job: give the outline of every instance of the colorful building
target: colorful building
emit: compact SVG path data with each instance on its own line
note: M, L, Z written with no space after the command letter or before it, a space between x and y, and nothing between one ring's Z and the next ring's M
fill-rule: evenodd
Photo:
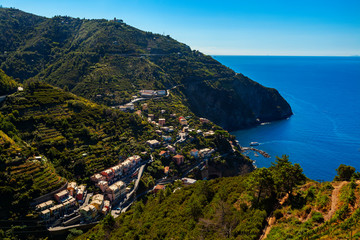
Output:
M70 196L74 196L74 195L76 192L77 187L77 183L75 182L70 182L67 187L68 192L69 190L69 194Z
M54 195L54 197L56 200L56 201L60 203L64 201L69 198L69 194L68 190L63 190L59 192Z

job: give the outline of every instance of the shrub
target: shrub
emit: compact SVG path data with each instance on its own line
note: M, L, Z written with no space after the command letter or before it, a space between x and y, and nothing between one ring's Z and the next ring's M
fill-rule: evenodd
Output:
M322 223L324 222L324 218L322 214L319 212L313 212L311 217L311 221L313 222Z
M351 166L343 165L345 164L340 164L340 165L336 170L338 174L334 179L336 181L343 180L349 181L355 172L355 168Z

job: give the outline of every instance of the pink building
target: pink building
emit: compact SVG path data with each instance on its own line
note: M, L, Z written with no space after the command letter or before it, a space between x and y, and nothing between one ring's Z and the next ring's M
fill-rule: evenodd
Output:
M85 185L80 185L77 190L76 199L79 200L83 200L84 194L86 187Z
M105 170L101 172L101 176L102 175L107 179L105 180L109 181L113 179L115 175L113 170L111 168L106 170Z
M108 187L108 182L106 181L101 181L100 182L99 181L97 185L103 193L104 192L105 192Z
M77 183L75 182L70 182L67 187L67 191L68 190L70 195L73 196L74 196L75 193L77 188Z

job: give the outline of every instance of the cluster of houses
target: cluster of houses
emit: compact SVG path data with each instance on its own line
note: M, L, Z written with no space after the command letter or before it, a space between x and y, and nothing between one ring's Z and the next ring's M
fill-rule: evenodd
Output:
M71 212L83 201L84 193L85 189L86 191L86 186L84 185L77 186L76 182L72 182L67 185L67 189L65 189L55 194L54 193L54 198L57 204L53 200L49 200L45 202L39 204L34 208L38 211L41 218L46 221L51 220L55 220L63 216L67 213Z
M97 194L92 197L91 203L87 205L80 208L79 211L82 218L86 221L90 221L94 219L99 215L102 214L102 215L106 215L111 209L110 201L108 200L104 200L104 195L100 194Z
M126 160L119 164L105 170L99 173L97 173L90 177L90 180L94 182L96 186L100 189L103 194L102 196L106 196L107 199L111 202L116 202L124 196L128 190L125 183L122 181L117 181L122 177L127 174L136 166L141 162L141 156L135 155L126 159ZM104 208L100 211L104 212Z
M155 131L161 135L164 141L164 145L165 145L168 151L160 151L159 155L164 158L168 158L172 156L172 160L178 165L184 164L184 156L176 153L175 147L169 144L172 139L171 136L168 136L162 133L167 132L173 132L174 130L173 126L168 126L170 127L164 126L167 119L163 118L159 118L158 122L154 122L154 114L148 114L148 121L161 128ZM189 136L188 132L195 132L200 135L213 136L211 135L216 134L211 130L208 132L203 133L200 129L196 130L188 127L187 117L180 116L178 119L180 125L183 126L182 130L178 134L176 143L180 143L185 142L188 136ZM208 159L215 150L213 149L205 148L200 150L194 149L191 150L190 155L196 159L200 158L204 160ZM147 140L146 144L153 149L161 147L162 143L155 139ZM210 121L205 118L200 118L200 123L209 123ZM169 173L169 168L167 165L164 170L165 175ZM174 113L173 116L177 116Z
M106 181L104 180L102 180L94 184L98 187L99 187L103 194L107 196L107 197L111 202L115 202L119 200L121 197L125 195L128 190L125 183L122 181L117 181L111 185Z
M210 158L211 154L215 152L215 150L213 149L205 148L200 150L194 149L193 148L190 152L190 155L194 157L195 159L199 159L200 158L205 160L209 158ZM177 154L172 157L172 158L174 162L178 165L180 165L184 163L184 156L179 154ZM170 152L169 150L167 151L162 151L158 154L161 156L166 158L170 157ZM169 144L168 147L172 148L171 144L170 146Z
M126 159L126 160L119 164L114 166L99 173L97 173L90 177L90 180L97 184L102 181L106 181L110 184L129 172L132 169L141 162L141 157L137 155L135 155Z
M121 177L130 172L134 167L140 163L142 157L135 155L126 159L126 160L119 164L94 175L89 177L102 192L102 194L97 194L93 196L90 204L83 205L79 209L80 215L86 222L94 219L101 214L106 215L110 210L111 206L111 202L115 202L125 195L128 190L125 183L122 181L116 181ZM36 210L38 211L41 218L46 221L58 219L66 214L73 212L75 208L78 208L79 204L83 203L86 187L85 185L77 186L77 182L69 182L67 188L53 195L55 200L56 201L51 200L41 203L36 206Z
M143 97L148 97L146 98L157 97L166 96L167 92L166 90L140 90L139 92L142 98Z

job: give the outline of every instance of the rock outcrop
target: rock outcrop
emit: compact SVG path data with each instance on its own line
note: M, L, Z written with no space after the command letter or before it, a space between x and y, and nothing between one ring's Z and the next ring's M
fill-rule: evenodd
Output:
M260 123L284 119L289 117L293 114L290 106L286 101L279 93L276 89L267 88L241 75L239 75L222 83L228 88L215 89L204 82L199 82L187 85L183 90L189 102L189 105L192 111L199 116L208 118L217 124L230 131L254 126Z

